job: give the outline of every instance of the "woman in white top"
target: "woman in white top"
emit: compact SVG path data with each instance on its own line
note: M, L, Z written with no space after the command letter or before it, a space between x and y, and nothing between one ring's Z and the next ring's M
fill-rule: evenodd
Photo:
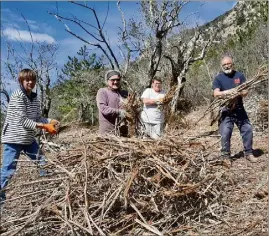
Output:
M141 97L144 104L143 109L141 113L141 118L145 127L145 133L152 138L155 139L159 138L162 134L163 133L164 115L163 111L160 109L159 105L161 105L165 96L165 91L162 90L162 81L158 78L155 77L152 81L152 86L151 88L147 88L143 93Z

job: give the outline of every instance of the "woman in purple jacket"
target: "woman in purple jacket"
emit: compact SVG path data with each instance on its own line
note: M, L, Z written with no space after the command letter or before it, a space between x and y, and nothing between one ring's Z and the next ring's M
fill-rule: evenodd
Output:
M116 134L116 126L118 122L126 116L126 112L123 108L121 104L122 104L123 99L127 98L128 92L120 89L121 85L121 75L119 71L114 70L110 70L105 73L105 78L107 82L107 88L100 88L97 93L97 97L96 98L99 111L99 134L102 135L112 134Z

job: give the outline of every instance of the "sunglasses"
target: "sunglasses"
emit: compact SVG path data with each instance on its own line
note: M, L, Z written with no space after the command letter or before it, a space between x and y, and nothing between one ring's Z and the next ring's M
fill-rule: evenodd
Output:
M110 79L109 81L113 82L118 81L120 81L120 79Z

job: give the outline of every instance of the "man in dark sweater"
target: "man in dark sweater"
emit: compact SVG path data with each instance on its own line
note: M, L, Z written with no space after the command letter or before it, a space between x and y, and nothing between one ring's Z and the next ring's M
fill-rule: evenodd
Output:
M232 131L233 131L234 123L239 127L240 133L242 137L244 149L244 154L247 160L251 162L257 162L257 158L254 157L252 153L253 135L252 126L249 120L246 112L243 105L243 101L242 97L244 97L248 94L248 90L243 90L235 99L232 105L228 107L223 108L221 112L220 125L221 144L222 148L221 153L223 159L230 161L231 152L230 151ZM232 89L240 85L246 81L245 76L241 73L235 70L234 71L233 59L229 56L224 56L221 61L222 72L217 75L213 83L214 97L223 98L230 94Z
M124 100L128 96L128 92L120 89L121 85L121 75L119 71L113 70L108 70L105 75L105 79L107 82L107 88L99 88L96 99L97 100L97 104L99 111L99 135L113 134L117 134L116 127L117 123L126 116L126 111L124 110L122 105ZM126 136L126 133L121 135Z

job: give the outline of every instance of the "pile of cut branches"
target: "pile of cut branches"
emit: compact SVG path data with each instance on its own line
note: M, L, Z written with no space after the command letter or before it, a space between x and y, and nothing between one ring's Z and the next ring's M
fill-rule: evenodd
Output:
M222 193L229 181L226 177L225 167L219 167L217 161L206 159L207 154L203 143L178 139L173 139L168 137L159 141L119 138L101 138L90 136L82 140L78 147L59 151L51 151L47 168L50 172L48 176L42 178L31 172L29 166L23 173L19 171L17 178L10 184L7 193L8 197L2 214L1 235L25 234L30 235L93 235L165 235L184 234L189 230L198 232L205 222L215 219L214 212L221 212L225 211L222 200Z

